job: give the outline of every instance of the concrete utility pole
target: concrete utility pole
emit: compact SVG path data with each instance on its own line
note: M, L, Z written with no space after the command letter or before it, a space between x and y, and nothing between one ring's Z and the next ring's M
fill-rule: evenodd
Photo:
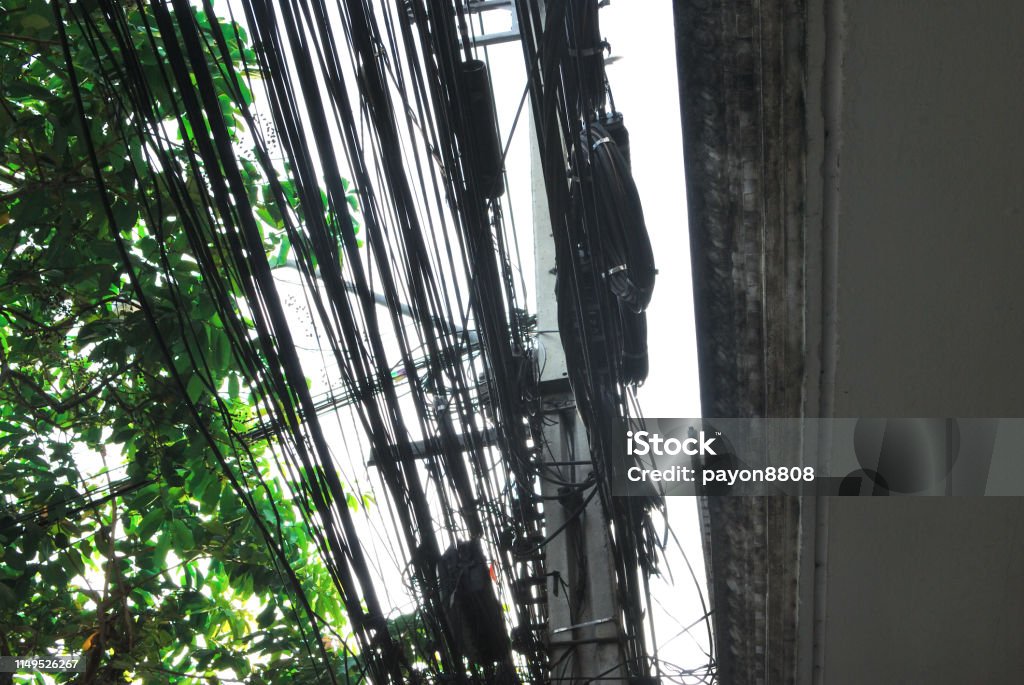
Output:
M547 638L552 668L549 676L551 684L599 682L625 680L622 615L616 591L607 524L597 496L583 505L593 469L586 430L578 413L569 384L565 357L558 331L556 293L555 247L535 130L531 128L531 159L537 304L538 358L545 429L540 459L547 535L560 531L545 547L549 625Z

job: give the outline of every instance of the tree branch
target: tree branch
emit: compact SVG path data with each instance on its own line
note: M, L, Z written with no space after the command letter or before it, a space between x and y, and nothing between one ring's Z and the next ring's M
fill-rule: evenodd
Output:
M10 367L4 353L0 349L0 388L4 385L10 377L18 380L43 398L44 403L56 413L60 414L68 411L98 396L111 382L115 380L131 367L125 367L108 376L89 391L72 397L66 400L58 400L53 397L29 375ZM24 401L26 400L19 391L18 396Z
M60 45L59 41L48 39L37 38L28 36L0 32L0 41L4 41L16 43L23 42L35 43L36 44L58 46Z

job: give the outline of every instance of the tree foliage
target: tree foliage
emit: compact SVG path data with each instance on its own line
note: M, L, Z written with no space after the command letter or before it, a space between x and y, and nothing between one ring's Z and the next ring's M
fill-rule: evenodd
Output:
M255 410L209 284L197 270L180 218L160 209L156 181L174 171L147 154L133 115L116 96L121 47L102 21L85 21L101 11L91 2L69 4L66 26L85 113L116 222L111 226L91 162L52 10L44 0L0 0L0 556L0 653L15 655L86 653L88 670L81 682L190 682L234 678L256 683L316 682L315 659L308 658L310 638L280 563L228 479L210 444L229 456L230 472L248 486L261 518L272 525L315 610L340 631L343 619L330 578L316 557L306 530L265 457L266 444L239 444ZM187 170L189 127L202 123L175 119L177 93L161 73L160 50L140 6L126 2L125 16L143 70L150 74L157 111L181 145L172 146L173 163ZM239 69L256 62L240 28L222 21L223 33L238 38L231 45L234 70L210 69L237 141L245 140L236 97L250 97ZM282 257L287 247L280 233L280 210L266 201L266 179L255 165L242 160L247 190L256 202L268 252ZM128 273L119 241L125 246L175 368L171 369ZM198 208L205 202L202 176L187 176L190 196ZM196 23L207 39L214 19L196 11ZM352 665L336 643L339 669ZM188 381L182 389L174 372Z

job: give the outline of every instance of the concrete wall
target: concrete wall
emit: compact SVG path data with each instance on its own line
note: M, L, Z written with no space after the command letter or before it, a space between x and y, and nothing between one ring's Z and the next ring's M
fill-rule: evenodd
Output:
M1020 682L1024 671L1024 499L1002 498L954 501L935 498L876 500L851 498L832 501L829 518L828 596L824 635L824 682L829 685L900 684L958 685Z
M1024 98L1024 4L1014 0L971 2L945 0L833 2L813 3L809 13L809 171L820 175L809 184L809 234L821 252L820 264L809 253L810 277L821 276L820 302L808 312L808 333L822 373L808 377L809 395L834 416L1024 416ZM803 607L801 632L814 625L815 670L805 658L801 683L1012 683L1024 678L1024 500L991 499L830 500L820 513L816 601Z
M845 3L845 16L838 212L838 314L840 353L836 356L835 415L928 416L1024 416L1024 307L1020 304L1024 291L1024 4L1016 0L874 1Z

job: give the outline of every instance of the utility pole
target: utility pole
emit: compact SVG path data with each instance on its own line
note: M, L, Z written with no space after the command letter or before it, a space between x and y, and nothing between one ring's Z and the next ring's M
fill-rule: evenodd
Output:
M537 306L537 340L542 412L544 416L544 441L539 454L547 535L553 537L544 548L549 620L547 638L551 667L549 678L553 685L564 683L612 682L626 677L622 639L625 634L615 580L607 522L598 497L589 497L594 477L586 429L578 413L568 378L565 356L558 331L555 248L535 129L531 127L531 161Z

